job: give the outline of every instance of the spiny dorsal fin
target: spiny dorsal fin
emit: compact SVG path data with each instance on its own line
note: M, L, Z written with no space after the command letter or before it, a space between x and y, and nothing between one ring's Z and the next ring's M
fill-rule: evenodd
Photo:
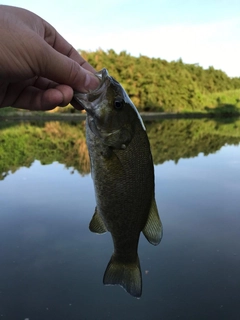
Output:
M96 233L101 234L107 232L107 230L103 221L101 217L98 212L97 208L96 206L94 214L90 222L89 227L90 231Z
M163 231L162 226L162 224L159 216L157 207L156 202L154 197L153 196L151 207L149 213L148 219L144 228L142 231L144 235L149 242L154 245L158 245L160 243L162 236Z

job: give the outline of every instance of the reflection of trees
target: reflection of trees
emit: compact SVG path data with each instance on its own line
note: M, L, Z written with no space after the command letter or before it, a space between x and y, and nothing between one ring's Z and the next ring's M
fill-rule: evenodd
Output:
M24 123L17 125L14 123L0 123L0 179L3 179L9 171L15 172L19 167L26 166L28 168L35 159L40 160L42 164L49 164L55 161L65 164L66 167L72 167L82 174L86 174L90 172L89 160L85 137L84 122L75 123L59 122L51 122L33 123ZM154 163L159 164L171 159L176 162L180 159L194 157L201 153L207 155L215 152L221 148L224 144L238 144L240 141L240 121L225 123L218 123L214 120L164 120L152 122L146 122L147 130L152 149Z
M0 179L4 177L8 171L15 172L19 167L24 166L29 167L34 160L36 159L40 160L42 164L49 164L55 161L65 164L66 167L72 167L82 174L90 173L89 158L85 138L84 127L84 123L73 124L61 122L44 122L42 123L23 123L17 126L11 126L0 129Z
M227 143L228 144L238 144L240 141L240 121L233 123L232 122L219 125L213 120L186 120L182 119L180 120L164 120L156 122L146 123L147 130L152 150L154 162L155 164L159 164L169 160L173 160L177 163L182 158L188 158L197 156L200 152L206 155L214 153Z

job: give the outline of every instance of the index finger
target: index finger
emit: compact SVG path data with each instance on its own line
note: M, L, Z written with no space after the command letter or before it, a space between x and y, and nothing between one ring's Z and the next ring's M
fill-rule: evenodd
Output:
M77 62L80 66L89 71L93 73L97 72L96 71L78 52L77 50L73 48L73 46L69 43L57 32L55 28L53 28L50 24L45 21L44 20L45 27L45 31L44 40L57 51Z

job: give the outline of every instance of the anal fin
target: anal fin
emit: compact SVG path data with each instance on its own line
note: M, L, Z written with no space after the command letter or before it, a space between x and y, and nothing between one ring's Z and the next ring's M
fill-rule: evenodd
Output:
M162 238L163 230L161 221L159 216L157 207L156 202L154 197L153 196L151 207L149 213L148 219L143 230L142 231L144 235L149 242L154 245L158 245L160 242Z
M89 227L90 231L96 233L101 234L107 232L106 226L105 225L101 217L98 212L97 208L96 206L94 214L90 222Z

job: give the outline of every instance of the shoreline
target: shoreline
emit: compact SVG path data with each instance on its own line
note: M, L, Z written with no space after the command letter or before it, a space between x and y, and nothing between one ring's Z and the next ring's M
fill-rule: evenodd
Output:
M86 117L86 113L50 113L44 112L40 114L36 112L16 112L18 113L6 114L0 114L0 120L11 121L32 121L30 120L39 121L43 120L62 121L60 120L67 121L71 121L76 120L83 121ZM203 113L199 112L191 113L177 113L151 112L139 112L143 120L147 120L170 119L191 119L214 118L223 118L240 117L240 113Z

